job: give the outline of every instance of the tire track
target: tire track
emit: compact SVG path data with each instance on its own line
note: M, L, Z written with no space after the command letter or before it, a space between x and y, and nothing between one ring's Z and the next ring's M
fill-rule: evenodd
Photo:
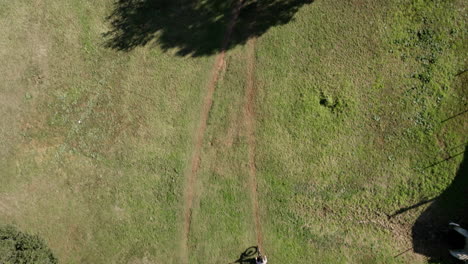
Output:
M248 182L252 204L252 213L254 217L256 237L259 250L263 252L263 238L260 219L258 197L255 159L256 148L255 127L255 122L256 118L255 113L255 108L256 90L254 73L255 75L255 50L256 38L252 38L247 43L247 75L245 97L244 113L246 133L248 148L248 156L249 178Z
M225 54L235 25L242 6L242 0L237 0L232 12L232 16L223 39L221 51L216 57L214 65L212 69L210 81L207 86L207 92L203 102L202 111L201 111L199 124L194 137L194 146L191 158L189 170L186 173L186 180L184 206L184 225L182 243L182 263L188 263L188 243L191 225L193 201L195 194L194 185L197 180L197 175L200 163L201 150L203 145L203 140L209 114L213 101L213 95L225 61Z

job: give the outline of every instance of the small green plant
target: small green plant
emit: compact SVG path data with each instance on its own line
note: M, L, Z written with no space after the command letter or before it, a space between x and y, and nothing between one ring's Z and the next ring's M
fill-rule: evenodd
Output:
M343 112L343 109L345 106L344 102L340 99L335 99L332 97L327 95L322 92L321 94L319 104L327 108L334 113L339 113Z

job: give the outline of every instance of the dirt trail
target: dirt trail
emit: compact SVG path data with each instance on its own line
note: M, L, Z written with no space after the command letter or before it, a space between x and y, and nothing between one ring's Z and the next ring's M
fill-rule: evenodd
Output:
M221 72L224 64L225 54L227 48L242 5L242 0L238 0L232 12L232 16L223 39L221 52L217 55L215 61L212 71L210 81L207 86L207 92L203 104L199 124L194 137L194 145L189 168L186 174L185 199L184 210L184 229L182 241L182 259L183 263L188 263L188 241L191 224L193 202L195 194L194 186L197 179L197 175L200 163L200 158L204 135L206 128L210 110L212 105L214 92Z
M257 187L255 156L256 147L255 130L255 108L256 88L254 83L255 65L255 48L256 38L251 38L247 44L247 74L244 111L246 132L248 147L248 154L249 176L248 184L249 186L252 204L252 212L255 222L255 228L257 243L259 250L263 252L263 240L260 220Z

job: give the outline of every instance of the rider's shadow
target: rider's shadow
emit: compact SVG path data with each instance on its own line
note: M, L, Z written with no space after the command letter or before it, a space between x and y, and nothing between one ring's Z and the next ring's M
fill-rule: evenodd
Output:
M248 248L240 255L239 259L232 263L249 264L255 264L256 262L256 256L258 252L258 248L257 246L253 246Z

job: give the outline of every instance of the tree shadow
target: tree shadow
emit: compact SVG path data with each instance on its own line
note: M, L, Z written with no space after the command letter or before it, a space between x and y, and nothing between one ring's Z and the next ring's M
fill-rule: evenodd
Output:
M250 38L262 35L272 27L285 24L291 21L294 15L304 4L310 3L314 0L246 0L242 1L239 15L229 43L225 45L221 44L228 24L233 16L232 12L237 4L237 0L228 1L224 0L209 0L201 1L179 0L117 0L114 5L114 10L107 18L111 25L111 30L104 34L106 47L122 51L130 51L137 47L152 44L158 45L165 51L172 49L177 49L176 54L182 56L190 55L194 57L210 55L246 42Z
M463 227L468 227L468 145L465 146L464 158L458 170L455 178L451 184L418 218L412 228L413 247L415 252L429 257L430 262L447 263L460 263L448 253L452 241L448 240L449 232L449 222L454 222L459 224Z

